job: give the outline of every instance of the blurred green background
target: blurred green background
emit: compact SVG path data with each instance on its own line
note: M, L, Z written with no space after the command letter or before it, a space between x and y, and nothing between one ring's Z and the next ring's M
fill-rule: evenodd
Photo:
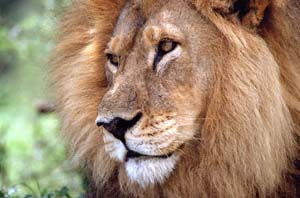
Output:
M78 197L83 193L80 175L72 168L70 160L66 156L66 152L62 141L59 135L58 117L53 113L43 114L38 112L38 107L39 101L48 101L49 97L46 80L47 70L47 63L53 47L54 36L57 31L57 21L61 13L72 0L0 0L0 198L7 197Z

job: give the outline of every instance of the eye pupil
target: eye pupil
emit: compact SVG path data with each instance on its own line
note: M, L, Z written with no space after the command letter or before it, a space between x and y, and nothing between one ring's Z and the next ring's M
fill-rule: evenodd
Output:
M111 64L117 67L119 66L119 56L118 56L114 54L107 54L107 57Z
M159 45L159 52L166 54L166 53L170 52L176 48L177 44L176 42L169 40L164 40L166 41L161 41Z
M172 50L173 46L173 42L169 41L164 41L163 43L162 41L161 48L164 52L168 52Z
M111 63L118 64L118 57L114 55L114 57L113 55L111 60L113 62Z
M158 46L156 55L154 59L153 66L153 70L155 70L157 65L161 60L164 56L165 55L169 53L175 49L178 45L178 43L174 41L170 40L164 40L160 41Z

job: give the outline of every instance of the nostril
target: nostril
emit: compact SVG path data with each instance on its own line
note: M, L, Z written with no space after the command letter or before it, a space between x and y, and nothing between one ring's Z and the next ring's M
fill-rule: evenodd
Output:
M97 117L95 122L98 127L100 127L104 125L105 124L109 123L110 121L104 118L97 116L99 117Z
M99 128L100 127L105 123L99 120L96 120L96 124Z
M100 116L98 116L95 121L95 124L99 127L104 126L102 125L108 124L113 120L106 117Z
M125 137L124 137L127 130L131 128L141 119L142 115L142 113L138 113L137 115L130 120L126 120L119 117L115 118L110 122L109 123L103 122L96 122L98 126L102 126L109 132L115 136L115 137L123 142L125 141Z
M103 125L102 125L105 129L111 133L116 136L118 133L122 133L122 131L123 131L121 126L120 125L121 120L120 118L116 118L114 119L109 123L103 123Z

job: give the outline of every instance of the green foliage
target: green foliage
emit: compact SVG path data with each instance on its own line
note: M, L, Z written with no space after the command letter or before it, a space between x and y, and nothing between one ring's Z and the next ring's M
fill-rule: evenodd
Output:
M46 78L47 64L53 45L53 39L56 31L57 15L70 0L6 0L0 2L0 138L0 198L5 197L77 197L83 191L81 185L81 178L72 167L65 154L64 145L59 134L59 124L57 115L53 114L45 115L41 115L37 112L36 103L41 99L49 100L49 95L47 89ZM61 186L68 186L69 188Z
M16 186L10 189L6 190L1 190L0 188L0 198L74 198L84 198L85 196L85 194L79 194L75 196L71 196L68 187L64 186L61 188L57 190L47 189L36 189L38 190L33 189L29 186L24 185L18 187Z

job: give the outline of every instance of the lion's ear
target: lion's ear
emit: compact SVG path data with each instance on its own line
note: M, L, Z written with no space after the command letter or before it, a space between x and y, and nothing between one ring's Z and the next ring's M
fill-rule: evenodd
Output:
M210 2L213 9L213 10L217 12L223 16L229 18L229 19L238 21L243 25L251 29L255 28L259 25L263 18L265 14L265 12L271 1L272 0L214 0Z

